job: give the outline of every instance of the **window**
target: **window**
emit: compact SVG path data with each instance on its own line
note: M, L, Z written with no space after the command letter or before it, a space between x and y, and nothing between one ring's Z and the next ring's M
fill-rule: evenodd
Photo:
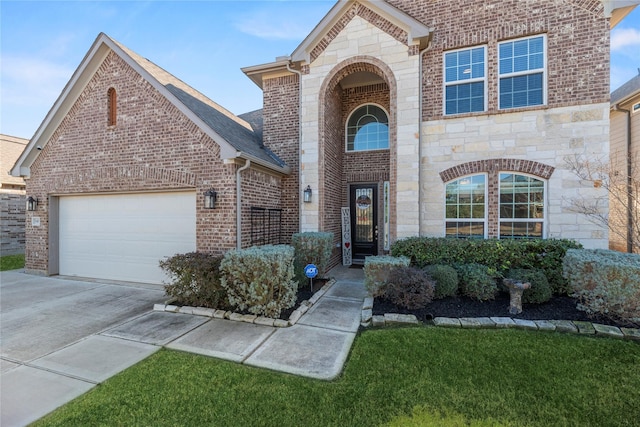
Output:
M632 108L632 112L635 113L640 112L640 103L635 103L637 104L634 104Z
M505 109L541 105L545 103L545 50L546 40L544 35L504 42L498 44L499 62L499 109Z
M445 95L444 108L446 115L486 111L485 95L486 63L485 59L486 53L486 46L447 52L444 55Z
M499 237L519 239L524 238L543 238L544 210L544 182L533 177L511 173L499 173L499 192L500 196L499 207Z
M467 176L451 182L446 185L446 199L445 203L446 215L446 237L461 237L484 238L486 234L486 175L482 174Z
M347 122L347 151L359 151L385 149L389 149L389 142L388 119L387 113L379 106L372 104L367 104L358 108L352 113Z
M107 93L107 100L108 122L108 126L115 126L116 124L117 110L116 112L117 107L116 100L116 91L112 86Z

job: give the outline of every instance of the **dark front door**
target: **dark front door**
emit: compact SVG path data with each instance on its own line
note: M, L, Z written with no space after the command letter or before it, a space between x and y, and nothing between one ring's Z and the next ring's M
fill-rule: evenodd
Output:
M350 201L353 259L354 263L359 264L363 263L366 256L377 255L378 239L377 210L378 212L377 189L377 184L359 184L350 186Z

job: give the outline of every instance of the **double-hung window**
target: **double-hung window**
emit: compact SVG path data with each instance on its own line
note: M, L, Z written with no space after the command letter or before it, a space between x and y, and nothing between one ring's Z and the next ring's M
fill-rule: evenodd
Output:
M481 112L486 110L486 46L451 51L444 53L444 73L445 79L444 111L446 115L474 112Z
M546 103L545 97L546 63L546 39L544 35L531 37L498 43L499 65L499 109L505 109L542 105Z
M445 212L446 218L446 237L486 238L486 192L487 190L485 173L476 175L466 176L451 182L447 183L446 188Z
M530 176L505 172L499 174L500 180L499 184L500 204L499 208L500 216L499 237L519 239L528 238L543 238L545 182Z

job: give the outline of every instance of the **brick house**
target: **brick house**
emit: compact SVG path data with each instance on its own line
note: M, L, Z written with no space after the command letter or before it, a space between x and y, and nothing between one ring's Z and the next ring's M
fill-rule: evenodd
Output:
M618 184L622 187L610 197L610 213L609 218L612 231L610 235L609 248L623 252L640 253L640 245L633 241L633 236L638 234L640 211L640 173L639 169L640 165L640 70L639 74L611 93L610 128L611 162L613 174L612 180L614 184ZM630 183L632 188L630 200L626 190ZM617 196L623 196L622 200Z
M263 91L263 109L237 117L174 77L101 33L11 173L27 177L27 193L39 199L36 211L28 212L26 268L33 272L152 282L161 282L156 260L174 253L195 250L219 252L268 240L255 234L265 227L264 215L278 214L279 240L286 242L295 231L331 231L337 240L331 263L337 264L343 256L362 263L364 256L384 253L395 239L417 235L492 238L575 238L588 247L607 247L608 233L570 210L565 198L573 195L598 196L603 190L575 179L564 166L565 155L607 153L609 148L609 31L638 1L576 0L466 0L456 3L440 0L347 1L339 1L293 52L272 62L242 69ZM204 194L209 188L217 191L216 209L205 209ZM309 201L302 199L306 189L312 191ZM343 224L350 226L350 233L342 233Z

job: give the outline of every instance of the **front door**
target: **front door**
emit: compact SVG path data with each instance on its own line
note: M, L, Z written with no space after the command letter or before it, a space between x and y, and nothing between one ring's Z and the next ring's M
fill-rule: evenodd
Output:
M378 243L378 226L377 219L378 203L377 198L378 192L377 184L359 184L350 186L350 201L353 259L354 264L363 264L366 256L377 255Z

